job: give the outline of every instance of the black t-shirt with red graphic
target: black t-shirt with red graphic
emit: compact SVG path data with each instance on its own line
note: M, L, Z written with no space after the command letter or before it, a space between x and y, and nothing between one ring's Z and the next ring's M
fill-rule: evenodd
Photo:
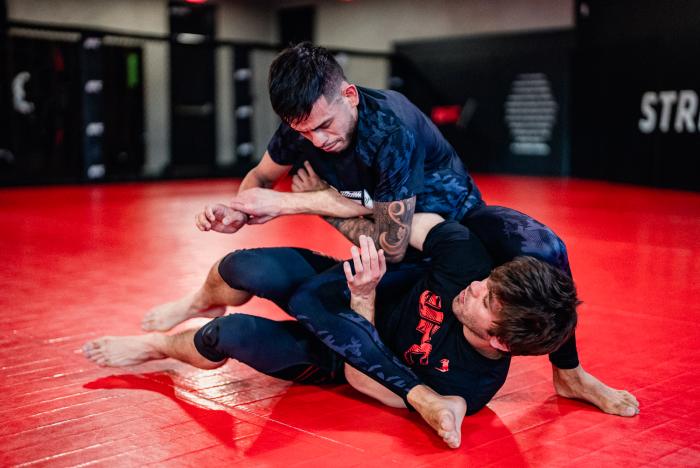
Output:
M453 299L472 281L487 278L492 267L492 261L480 240L465 227L455 221L446 221L434 227L429 233L424 243L423 253L431 258L430 269L398 304L384 313L378 310L376 320L379 333L386 345L410 367L422 381L440 394L462 396L467 402L467 414L471 414L482 408L495 394L505 382L510 363L510 356L495 360L484 357L473 348L464 337L462 324L456 319L452 310Z

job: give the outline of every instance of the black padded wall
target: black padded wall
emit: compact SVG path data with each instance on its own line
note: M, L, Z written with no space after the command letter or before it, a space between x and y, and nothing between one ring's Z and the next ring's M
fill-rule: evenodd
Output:
M315 6L299 6L297 7L289 7L278 10L277 15L277 23L279 43L285 46L305 41L314 41L315 23Z
M8 84L7 36L7 12L5 0L0 0L0 179L8 177L10 172L13 168L15 161L15 157L10 148L10 119L9 115L10 111L10 89Z
M215 47L214 48L216 6L212 4L197 4L171 0L169 4L171 42L170 53L171 121L171 161L170 172L175 175L193 176L209 174L215 166L216 150Z
M700 190L700 66L700 2L680 0L655 1L643 0L592 1L577 1L577 36L578 43L573 84L574 121L572 162L574 175L656 186Z
M84 180L140 178L144 160L143 85L141 77L141 48L104 45L101 37L86 32L79 42L71 42L11 36L6 41L6 77L2 91L5 98L2 111L8 118L0 142L0 184L14 184L56 182L75 182Z
M43 40L31 38L10 37L7 42L8 86L10 96L8 105L9 117L9 151L12 155L12 161L3 173L3 182L79 180L83 175L83 114L79 43Z
M103 96L105 112L103 117L105 124L105 132L103 144L103 155L108 178L131 178L140 175L145 161L144 124L144 108L143 53L141 47L126 47L104 46L104 91Z

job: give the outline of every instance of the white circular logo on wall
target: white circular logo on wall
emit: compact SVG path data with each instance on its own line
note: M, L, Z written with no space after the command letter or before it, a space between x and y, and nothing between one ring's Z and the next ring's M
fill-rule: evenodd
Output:
M551 143L552 131L557 119L558 105L551 91L550 81L544 73L524 73L516 75L511 85L511 91L504 104L505 116L505 121L509 128L511 137L510 152L517 155L536 156L548 156L551 152Z

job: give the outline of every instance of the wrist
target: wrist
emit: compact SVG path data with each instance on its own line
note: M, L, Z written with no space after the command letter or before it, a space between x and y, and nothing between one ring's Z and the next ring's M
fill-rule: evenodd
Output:
M351 291L351 300L359 302L370 302L373 304L376 297L376 290L372 290L371 292L367 292L357 293Z
M350 304L350 308L374 325L375 312L374 308L375 304L375 295L373 291L370 295L363 295L351 294Z
M313 192L284 192L280 198L281 201L280 206L281 214L289 215L296 214L310 214L314 212L313 205L314 207L313 198Z

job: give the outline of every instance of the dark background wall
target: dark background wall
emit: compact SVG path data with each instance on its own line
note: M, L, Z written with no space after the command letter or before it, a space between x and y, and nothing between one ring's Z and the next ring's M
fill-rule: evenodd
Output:
M0 36L0 124L0 182L12 184L80 179L85 171L85 123L103 123L104 132L99 143L101 162L108 180L230 174L229 168L243 159L255 163L276 123L266 100L265 77L277 40L293 36L316 39L321 45L365 48L341 57L352 81L381 88L387 81L405 93L438 121L440 128L461 153L472 170L529 174L567 175L699 190L698 164L700 72L696 61L700 32L700 2L687 0L650 1L516 0L421 3L408 0L348 2L310 1L303 12L296 1L216 2L217 10L208 16L205 44L179 44L178 33L199 34L199 29L172 27L168 8L177 2L166 0L125 0L100 6L77 0L8 0L9 25ZM89 116L83 70L85 55L76 48L85 33L106 34L99 56L102 84L102 111ZM36 107L30 114L15 111L11 84L26 67L33 76L26 84L27 96ZM389 49L396 39L443 37L395 43L394 79L389 80L387 55L371 52ZM205 45L215 35L215 42L198 65L185 53ZM302 37L289 24L288 16L304 12ZM249 69L247 89L239 93L238 71ZM42 24L53 24L57 31L42 31ZM39 22L28 30L22 19ZM0 26L5 4L0 0ZM252 108L254 112L239 113L242 107Z
M490 35L441 40L398 42L392 71L394 87L403 92L428 114L433 114L441 129L472 170L526 174L567 175L665 187L700 190L700 60L700 3L686 0L652 1L578 1L577 6L577 25L575 31L561 31ZM458 106L455 117L442 122L439 106Z
M3 156L0 160L0 183L27 183L75 182L83 180L102 179L107 172L113 180L132 177L140 172L144 163L142 51L137 47L100 46L87 52L82 42L22 37L6 37L4 42L6 75L4 116L8 122L2 131Z
M171 113L171 158L169 172L175 175L204 176L215 170L216 147L215 48L213 42L215 38L216 6L212 4L193 4L182 1L170 0L169 5L169 12L171 43L169 49L170 53Z
M509 35L491 35L445 40L398 43L392 72L394 88L405 94L426 113L435 117L439 127L462 157L471 170L479 171L533 174L565 175L569 173L569 79L573 40L571 31L551 31L553 32ZM441 106L456 106L459 112L452 121L440 121Z
M573 85L573 134L572 169L574 175L633 183L700 190L700 60L700 2L687 0L669 0L665 1L641 0L591 1L578 1L577 18L577 47L574 62Z

